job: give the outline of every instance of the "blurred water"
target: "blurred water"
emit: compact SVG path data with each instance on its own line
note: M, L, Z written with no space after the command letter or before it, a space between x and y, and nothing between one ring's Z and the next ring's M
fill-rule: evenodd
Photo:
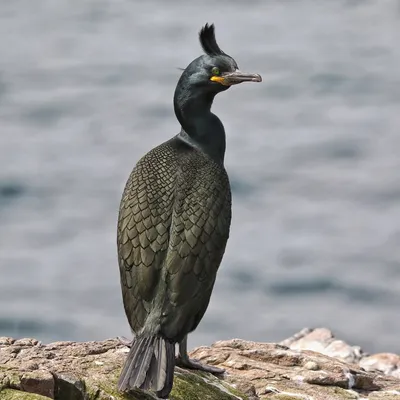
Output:
M207 315L189 342L193 346L231 337L268 341L280 340L305 326L328 326L345 338L370 350L400 351L399 337L400 269L400 159L399 155L400 93L400 4L398 0L362 1L240 1L166 2L31 0L0 2L0 336L35 337L46 342L57 340L94 340L129 333L121 303L115 241L118 203L126 178L137 159L152 147L174 135L179 129L172 110L172 96L180 70L201 52L195 35L204 22L215 22L221 48L236 58L242 70L262 74L264 82L234 88L216 98L214 110L224 122L228 137L226 165L232 181L234 198L232 234Z

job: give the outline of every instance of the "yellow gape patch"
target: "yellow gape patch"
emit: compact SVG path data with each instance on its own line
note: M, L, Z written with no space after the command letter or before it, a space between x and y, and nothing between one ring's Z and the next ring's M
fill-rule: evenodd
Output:
M209 79L212 81L217 82L223 85L229 85L226 82L224 77L218 76L213 76Z

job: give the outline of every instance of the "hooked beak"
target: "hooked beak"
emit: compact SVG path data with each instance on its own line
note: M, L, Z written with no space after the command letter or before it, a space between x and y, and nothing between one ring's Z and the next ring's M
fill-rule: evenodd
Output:
M262 80L261 76L258 74L251 74L242 72L238 70L237 70L233 72L224 73L220 76L215 76L211 77L211 80L219 83L226 86L229 86L237 84L244 82L261 82Z

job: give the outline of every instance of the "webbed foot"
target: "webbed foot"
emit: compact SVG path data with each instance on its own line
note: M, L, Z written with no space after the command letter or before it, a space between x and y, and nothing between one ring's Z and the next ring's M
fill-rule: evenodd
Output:
M186 353L186 357L182 357L180 354L176 359L176 365L180 367L185 368L204 371L210 373L219 375L224 373L225 369L220 368L212 366L207 364L203 364L197 360L195 359L190 359Z
M179 344L179 354L176 360L176 365L180 367L185 368L203 371L219 375L224 373L225 369L220 368L205 364L202 363L195 359L190 359L187 352L187 335Z

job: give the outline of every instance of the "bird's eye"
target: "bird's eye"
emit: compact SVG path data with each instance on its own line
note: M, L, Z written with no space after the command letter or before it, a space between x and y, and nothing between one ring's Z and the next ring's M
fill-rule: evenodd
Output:
M215 67L213 67L211 72L213 72L211 73L215 76L219 76L220 75L220 71L219 68Z

